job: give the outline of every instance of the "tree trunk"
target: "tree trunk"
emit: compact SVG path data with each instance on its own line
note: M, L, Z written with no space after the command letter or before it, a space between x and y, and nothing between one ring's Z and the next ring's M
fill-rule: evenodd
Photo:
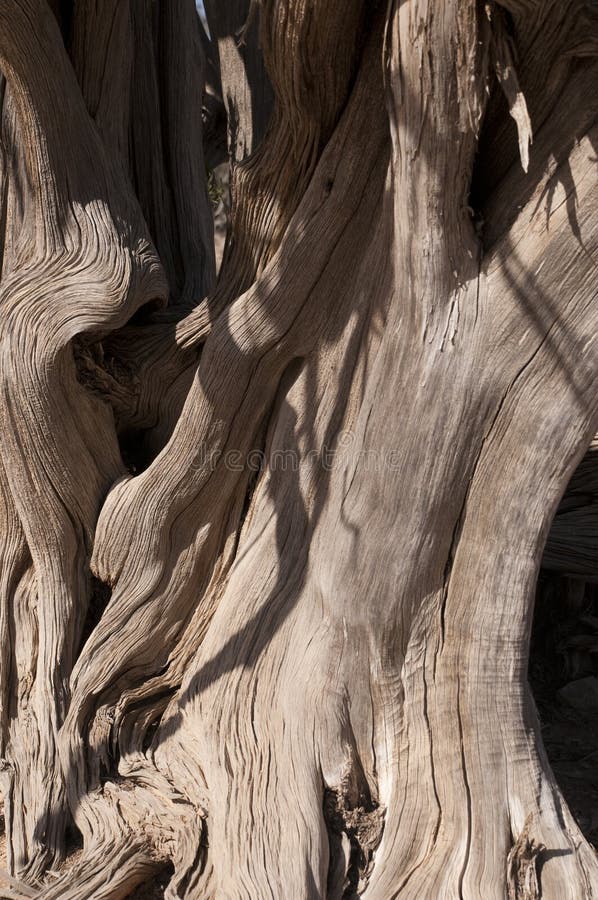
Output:
M113 0L103 3L4 0L0 5L2 132L0 164L1 467L0 722L9 874L0 897L117 898L170 864L169 898L559 898L598 897L598 860L570 814L546 758L526 670L539 564L594 578L592 524L571 531L560 518L592 505L564 502L545 545L565 488L598 429L597 210L598 20L584 0L518 0L326 4L294 0L206 3L211 41L201 29L192 0ZM216 283L206 168L220 94L227 114L233 209L223 264ZM212 86L202 149L202 83L208 63ZM82 853L64 862L73 829L82 835Z

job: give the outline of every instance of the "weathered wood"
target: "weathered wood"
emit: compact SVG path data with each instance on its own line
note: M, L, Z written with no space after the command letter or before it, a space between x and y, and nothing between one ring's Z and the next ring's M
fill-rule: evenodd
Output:
M381 4L281 1L206 3L229 127L233 206L228 246L216 286L202 143L201 81L208 36L200 32L192 2L61 3L53 12L45 0L7 0L0 4L0 68L3 72L0 210L2 353L0 357L0 733L11 881L0 897L119 898L169 862L174 871L166 896L174 898L413 898L596 897L598 863L565 804L544 753L526 670L535 585L540 565L590 577L595 472L592 438L598 427L596 97L580 93L582 79L596 79L594 16L579 1L490 3L414 0ZM51 878L48 871L66 855L66 827L73 822L84 840L81 855Z

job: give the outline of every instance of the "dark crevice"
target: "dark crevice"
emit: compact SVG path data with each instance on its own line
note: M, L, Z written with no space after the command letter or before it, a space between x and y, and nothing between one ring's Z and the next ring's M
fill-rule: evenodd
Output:
M577 467L561 500L545 545L542 566L538 579L530 644L528 678L540 719L543 742L552 768L565 799L582 832L593 845L598 846L598 783L595 774L598 763L598 566L596 554L598 538L596 497L598 493L598 463L597 446L594 440Z
M559 786L572 813L584 835L594 846L598 846L598 782L595 776L598 759L598 585L557 573L542 571L538 582L531 640L528 677L540 719L543 742Z
M145 470L155 458L156 450L148 439L151 427L144 428L128 424L139 418L138 414L142 389L140 361L136 359L134 352L124 360L119 351L128 328L137 329L131 332L138 341L138 331L145 323L150 322L158 303L151 301L141 307L122 329L118 329L101 340L89 335L79 335L71 342L77 379L84 388L111 408L123 463L130 474L135 475Z
M323 810L329 836L330 856L326 896L346 900L353 900L361 895L366 888L373 868L375 851L381 841L384 825L384 811L372 797L363 774L361 778L349 777L338 787L324 789Z
M467 804L467 830L465 854L458 881L459 889L459 897L464 900L463 889L463 883L468 864L471 851L472 840L474 840L472 833L472 798L467 771L467 766L465 756L463 721L460 702L461 692L460 679L457 674L457 705L456 709L457 719L460 741L460 759Z
M50 0L50 5L59 26L65 47L69 52L71 46L72 36L73 4L73 0Z
M126 365L106 351L104 340L91 340L81 335L73 341L72 346L77 378L82 386L111 406L114 414L116 426L128 409L134 409L139 392L139 384L135 373L130 365Z
M165 892L174 874L174 865L169 862L152 875L151 881L145 881L141 884L131 893L127 895L128 900L161 900L165 896Z
M65 838L67 855L80 851L83 847L83 837L81 832L73 822L70 822L66 828Z
M130 474L135 475L139 474L148 468L155 458L155 454L150 448L145 436L146 434L145 430L139 429L128 429L119 434L119 445L123 462Z
M154 298L140 306L128 321L126 326L137 326L151 323L156 315L164 309L164 301L160 298Z
M111 596L111 587L94 576L90 574L90 579L89 602L80 642L79 653L93 631L99 622L107 606Z

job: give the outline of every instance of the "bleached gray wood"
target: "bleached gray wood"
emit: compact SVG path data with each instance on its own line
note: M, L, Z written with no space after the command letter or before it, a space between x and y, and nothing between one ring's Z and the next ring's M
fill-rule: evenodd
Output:
M249 5L250 27L229 35L240 5L210 9L218 44L223 101L240 115L243 146L232 141L232 231L216 286L201 135L202 48L192 1L49 5L43 0L0 1L0 67L7 83L2 94L0 356L0 734L10 875L0 897L119 898L171 862L168 898L418 898L580 900L598 894L598 862L567 808L547 761L526 675L535 581L542 558L567 572L576 548L560 546L555 515L579 515L565 489L598 429L596 261L598 247L597 92L579 89L598 80L596 18L581 1L488 3L415 0L380 5L268 0ZM66 828L74 822L84 839L81 855L67 860ZM272 114L259 73L261 51L274 98ZM245 37L256 66L239 73ZM252 87L265 106L250 110Z

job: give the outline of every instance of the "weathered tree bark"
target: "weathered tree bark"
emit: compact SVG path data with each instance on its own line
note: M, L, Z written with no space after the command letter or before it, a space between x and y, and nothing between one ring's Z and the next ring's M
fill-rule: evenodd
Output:
M597 266L598 21L584 0L350 2L336 6L317 0L206 3L211 44L190 0L129 0L101 3L4 0L0 2L1 194L0 736L8 850L7 897L118 898L170 863L169 898L589 898L598 896L598 860L570 814L547 761L527 677L528 645L539 564L595 578L595 528L578 524L592 502L592 452L561 499L598 426ZM208 51L208 63L227 114L233 209L224 262L216 284L202 132L202 87ZM63 865L73 826L83 836L82 854ZM573 516L579 540L562 523Z

